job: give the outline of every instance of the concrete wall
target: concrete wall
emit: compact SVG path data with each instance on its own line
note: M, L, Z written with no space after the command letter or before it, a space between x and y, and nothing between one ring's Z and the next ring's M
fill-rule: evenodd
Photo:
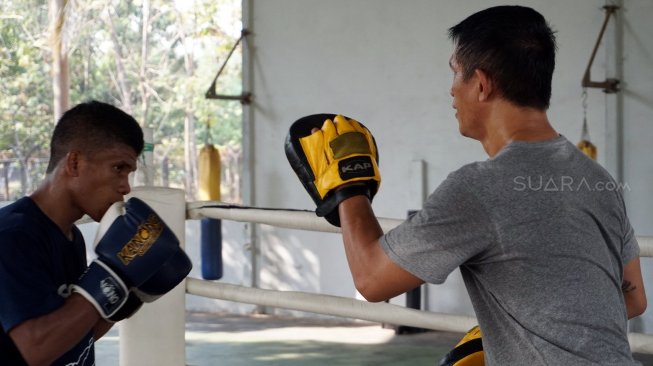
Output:
M374 132L379 148L383 182L373 206L378 216L403 218L409 209L417 209L423 198L422 191L430 192L454 169L469 162L487 158L477 142L459 136L449 93L451 78L448 61L452 48L445 31L471 13L503 1L367 0L245 0L246 25L253 33L249 40L252 62L250 79L254 100L248 115L252 162L252 204L258 206L314 209L312 203L289 167L283 152L283 140L290 124L301 116L321 112L342 113L361 120ZM609 27L592 71L593 80L604 80L613 65L623 65L624 90L620 96L606 95L599 89L588 89L588 120L592 139L599 149L599 160L612 170L618 169L615 150L615 132L619 115L623 113L623 179L631 187L626 196L630 215L638 235L652 235L651 213L653 205L651 180L653 171L647 157L652 153L653 79L653 26L647 17L653 12L651 0L626 0L623 5L623 64L618 63L613 50L616 40L613 25ZM256 236L261 253L260 285L265 288L301 290L345 296L356 296L339 236L262 227ZM532 1L514 1L539 10L557 31L559 49L549 116L556 129L574 142L579 140L583 113L581 106L581 79L604 18L603 0L571 1L564 0ZM457 271L441 286L428 285L427 306L429 310L473 314ZM648 283L653 284L647 261L643 260Z
M653 41L653 24L650 20L650 14L653 14L653 2L649 0L628 1L624 1L623 34L623 105L623 180L631 188L625 192L626 203L632 224L637 235L653 236L653 165L650 158L653 153ZM642 259L643 274L645 282L648 286L648 302L653 305L653 258ZM632 328L649 333L653 333L653 311L649 310L631 323ZM614 113L608 108L608 117L613 117ZM614 121L608 120L605 125L609 125Z

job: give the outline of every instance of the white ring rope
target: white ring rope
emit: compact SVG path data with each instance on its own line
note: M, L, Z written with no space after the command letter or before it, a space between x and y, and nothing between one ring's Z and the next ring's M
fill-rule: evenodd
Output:
M188 278L186 283L187 293L212 298L258 305L275 307L364 320L376 322L410 326L443 331L465 332L476 324L476 318L411 309L386 303L371 303L350 298L298 292L266 290ZM228 204L215 201L187 202L187 219L211 218L263 224L285 228L336 233L340 232L339 228L331 225L323 218L316 216L313 211L275 208L261 208ZM629 333L628 338L632 352L653 354L653 335L638 333ZM637 236L641 257L653 257L653 236ZM378 218L384 233L400 224L404 220L385 218Z
M187 203L187 219L195 219L208 218L223 219L242 222L250 222L266 224L278 227L313 231L339 233L341 229L330 224L323 218L316 216L314 211L285 209L273 209L234 205L213 201L206 201L202 202L197 202Z
M351 298L301 292L268 290L202 280L190 277L186 278L186 293L216 299L309 312L320 314L344 317L396 325L401 325L433 330L465 333L473 326L477 324L477 320L471 317L411 309L387 303L371 303ZM628 333L631 351L644 353L653 354L653 335L639 333Z
M455 332L466 332L478 322L472 317L416 310L384 302L372 303L352 298L292 291L281 291L260 289L223 283L212 282L189 277L186 283L187 293L211 298L308 312L399 325L411 326L421 328Z
M630 348L632 352L636 352L649 354L653 354L653 335L646 334L640 333L628 333L628 337Z
M649 236L637 236L637 240L639 244L640 248L640 257L653 257L653 237Z
M285 228L324 232L339 233L341 229L330 224L323 218L316 216L313 211L304 210L273 208L262 208L229 204L214 201L187 202L187 219L194 219L209 218L222 219L243 222L251 222ZM653 237L647 236L638 236L641 257L653 257ZM378 218L382 230L386 232L402 223L405 220L386 218Z

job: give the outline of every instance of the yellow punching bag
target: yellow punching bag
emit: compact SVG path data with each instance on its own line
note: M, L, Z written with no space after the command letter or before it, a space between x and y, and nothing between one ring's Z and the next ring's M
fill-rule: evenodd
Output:
M201 220L201 267L202 277L207 280L215 280L220 279L223 275L222 248L221 221L218 219L205 218ZM199 199L205 201L220 201L221 170L221 166L219 150L212 145L207 143L200 150L198 162L199 190Z
M220 155L219 150L210 144L205 144L200 150L198 162L199 188L199 200L205 200L220 201L221 168Z
M591 142L589 138L589 134L586 121L584 121L583 125L583 129L581 139L578 143L577 146L581 151L595 161L597 158L597 149L595 145Z
M581 140L576 144L577 148L581 150L585 154L595 161L597 158L597 149L595 145L590 141L589 132L586 115L587 107L587 92L584 88L582 96L583 118L582 131L581 136Z

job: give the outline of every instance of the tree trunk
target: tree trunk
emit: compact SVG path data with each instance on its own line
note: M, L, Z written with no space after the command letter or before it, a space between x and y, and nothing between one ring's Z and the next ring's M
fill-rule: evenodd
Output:
M197 151L195 143L194 124L194 117L191 110L187 108L184 123L185 158L186 184L186 192L188 200L195 200L196 196L197 186L196 182L197 170Z
M142 26L141 49L141 55L139 77L139 88L141 95L141 122L142 126L147 126L149 103L149 95L147 85L147 73L148 45L150 18L150 4L149 0L143 0L142 9Z
M66 47L63 41L63 32L65 25L65 14L68 0L50 0L50 27L52 58L52 76L53 94L54 120L55 124L61 116L70 106L68 66L68 57Z
M115 59L117 76L117 87L120 92L122 107L128 114L133 114L132 101L130 89L127 83L125 68L123 62L123 56L119 38L118 37L110 10L108 15L107 20L111 33L111 38L114 50L116 55Z
M10 176L9 172L10 168L10 161L3 161L3 165L4 185L4 200L8 201L11 200L10 198L9 183Z
M161 184L164 188L169 186L169 175L170 171L169 164L169 160L167 156L164 156L162 160L161 161Z
M191 200L196 199L197 185L197 153L195 133L193 109L193 96L187 95L185 99L184 139L185 143L185 154L186 188L187 198ZM194 75L194 64L192 51L187 40L187 36L184 30L184 23L180 13L177 11L177 19L180 31L179 36L180 40L184 47L184 65L186 73L189 79Z

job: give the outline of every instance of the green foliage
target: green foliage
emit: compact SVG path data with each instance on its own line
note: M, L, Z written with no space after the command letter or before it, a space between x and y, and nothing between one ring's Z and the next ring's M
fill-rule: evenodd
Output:
M49 66L47 62L47 53L44 49L44 28L40 23L47 15L47 7L35 2L21 2L20 5L11 3L9 5L19 6L25 11L7 11L4 7L0 19L0 92L0 160L13 163L16 168L23 166L22 173L16 175L21 184L16 187L16 195L21 195L34 188L36 182L28 171L28 162L46 157L48 153L46 141L53 123L52 110L52 89L49 80ZM3 188L0 197L7 195ZM19 173L21 169L13 169Z
M71 105L93 99L114 104L132 114L142 125L154 128L155 152L155 166L167 161L171 171L166 179L174 186L184 186L189 162L185 160L184 151L209 141L220 146L239 147L242 135L241 122L241 105L236 101L206 100L204 96L220 66L240 34L240 0L199 0L191 1L143 0L69 0L62 43L68 50ZM53 126L53 100L47 2L35 1L3 1L0 11L0 95L0 159L47 158L50 132ZM219 79L218 90L220 94L241 94L241 53L238 47ZM185 120L194 122L189 145L185 146L184 136ZM147 24L145 35L142 27L146 20ZM23 188L22 194L35 187Z

